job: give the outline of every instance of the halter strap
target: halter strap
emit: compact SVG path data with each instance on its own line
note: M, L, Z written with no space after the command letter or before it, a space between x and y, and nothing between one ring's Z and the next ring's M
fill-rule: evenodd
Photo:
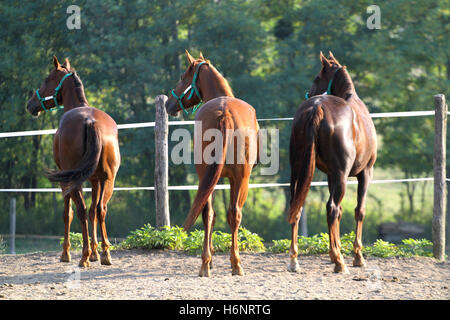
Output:
M176 96L174 89L171 92L172 96L178 101L181 108L188 116L189 113L185 108L183 105L182 100L186 94L190 91L190 93L186 100L190 100L192 98L194 93L196 94L200 101L200 103L193 107L192 112L193 113L197 112L196 111L200 106L203 102L200 93L196 84L196 83L201 65L205 64L206 62L204 61L200 63L199 63L193 77L192 83L186 88L180 96Z
M43 97L41 97L39 93L39 89L36 90L36 94L38 99L39 99L42 109L46 111L45 112L49 111L58 110L64 108L64 106L58 104L57 100L57 96L60 90L65 79L74 74L72 73L68 73L61 79L58 85L55 89L55 93L51 96ZM52 109L51 108L49 109L45 108L44 102L53 99L56 107Z

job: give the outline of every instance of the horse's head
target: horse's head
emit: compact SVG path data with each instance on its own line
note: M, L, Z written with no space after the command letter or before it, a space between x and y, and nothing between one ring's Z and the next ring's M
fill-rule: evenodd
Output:
M324 56L322 52L320 52L320 59L322 66L321 70L314 79L310 90L305 94L307 99L316 95L321 95L325 93L327 94L331 94L331 86L336 73L339 69L343 68L337 60L336 60L331 52L329 52L329 57L328 59Z
M201 95L197 84L200 68L204 64L210 64L203 56L200 52L200 58L195 60L186 49L186 57L188 61L188 66L184 73L181 76L179 81L176 86L171 92L165 106L166 110L169 115L176 116L182 109L187 115L188 113L187 109L195 107L196 108L202 101Z
M72 74L69 60L66 57L64 66L60 64L55 56L53 56L54 69L52 69L46 78L42 83L38 90L34 91L31 98L27 101L27 111L34 116L38 116L41 112L53 109L56 107L61 107L60 104L62 104L60 92L63 81Z

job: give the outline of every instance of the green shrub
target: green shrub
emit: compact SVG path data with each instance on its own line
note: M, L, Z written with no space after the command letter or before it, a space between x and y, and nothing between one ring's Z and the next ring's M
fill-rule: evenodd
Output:
M375 242L372 246L364 247L362 251L365 255L385 258L397 256L401 256L401 252L399 249L395 244L384 241L384 240L379 239L375 241Z
M329 235L326 233L320 233L319 235L315 235L311 237L299 236L298 239L298 246L299 254L307 255L316 254L325 254L329 252ZM352 253L353 247L353 243L355 236L353 232L341 236L341 248L343 255L348 255ZM269 251L276 253L288 253L291 243L291 241L287 239L283 239L281 240L273 240L273 245L269 247Z
M76 250L81 249L82 249L83 245L83 241L82 234L80 233L69 232L69 237L71 244L71 248ZM64 238L61 238L60 240L60 244L62 247L64 240Z
M426 239L413 239L409 238L411 239L406 239L402 240L402 244L398 246L402 252L403 256L424 256L431 257L433 256L432 249L433 243L430 241Z
M197 230L197 229L189 233L189 236L185 239L184 244L184 250L188 251L191 254L196 254L201 252L203 247L204 234L204 230Z
M268 250L271 252L276 253L288 253L291 244L291 240L287 239L282 239L280 240L273 240L272 243L273 243L272 246L270 246Z
M258 234L250 232L249 230L243 227L240 227L238 235L239 249L240 251L259 252L264 252L266 249L263 242L265 240L258 235Z
M128 249L134 248L155 249L171 249L184 250L192 254L201 253L203 246L204 234L204 230L194 230L188 234L180 227L164 227L161 231L147 224L142 228L132 232L118 247ZM239 248L242 251L261 252L266 250L262 238L246 229L241 227L238 234ZM212 237L215 252L226 252L230 250L231 246L231 234L218 231L214 231Z
M329 249L329 237L327 233L320 233L319 235L315 235L311 237L299 236L298 241L299 253L308 255L311 254L320 254L327 253Z
M179 227L163 227L163 229L159 230L153 227L149 224L145 224L142 228L132 232L123 242L119 244L120 249L121 248L129 249L133 248L154 249L183 249L183 244L187 236L183 229Z
M364 255L384 258L393 257L402 257L421 256L432 257L432 244L429 240L423 239L418 240L414 239L406 239L402 241L402 244L397 245L378 239L371 245L364 247L362 251ZM327 233L322 233L319 235L315 235L311 237L307 237L299 236L298 241L298 248L299 254L307 255L316 254L325 254L329 252L329 237ZM353 245L355 237L354 231L341 236L341 251L343 255L351 256L353 253ZM273 245L268 248L269 251L275 253L288 253L292 241L288 239L282 239L280 240L273 240Z

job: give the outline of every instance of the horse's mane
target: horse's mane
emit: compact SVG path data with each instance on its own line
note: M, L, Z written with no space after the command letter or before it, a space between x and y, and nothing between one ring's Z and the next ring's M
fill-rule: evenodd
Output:
M219 80L225 89L229 94L227 95L234 97L233 91L228 82L226 78L211 64L210 60L205 60L199 59L195 61L199 63L201 62L205 62L210 66L213 71L217 76L219 79Z
M345 66L344 65L341 69L336 72L333 82L334 82L337 89L341 94L351 93L355 90L353 82Z
M73 73L73 77L75 86L75 90L77 97L80 102L85 104L88 105L88 103L84 90L84 86L82 82L75 69L71 67L70 69L68 68L64 65L61 66L67 69L66 70Z
M88 104L88 102L85 95L84 90L84 86L76 71L74 71L73 76L74 76L75 88L76 93L78 98L80 101L80 102L84 102L87 106Z

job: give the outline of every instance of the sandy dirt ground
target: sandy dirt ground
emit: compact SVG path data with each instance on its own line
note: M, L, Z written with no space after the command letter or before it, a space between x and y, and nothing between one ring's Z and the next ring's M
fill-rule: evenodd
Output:
M72 252L72 263L59 263L59 252L36 253L13 255L0 255L0 300L9 299L31 300L42 299L134 299L187 299L192 300L199 299L242 300L345 299L351 300L368 299L399 299L403 300L424 299L450 299L450 262L439 262L431 258L391 258L387 259L367 258L368 268L356 268L351 266L352 257L346 257L346 262L349 268L350 274L333 274L333 267L327 255L311 256L301 256L299 260L301 269L299 273L287 272L288 254L252 253L241 253L242 265L245 272L245 276L232 276L228 254L216 254L213 259L213 267L210 278L201 278L197 276L201 261L199 256L189 255L183 252L151 250L118 250L112 252L113 266L104 266L97 262L93 262L90 267L82 269L77 267L82 252Z

